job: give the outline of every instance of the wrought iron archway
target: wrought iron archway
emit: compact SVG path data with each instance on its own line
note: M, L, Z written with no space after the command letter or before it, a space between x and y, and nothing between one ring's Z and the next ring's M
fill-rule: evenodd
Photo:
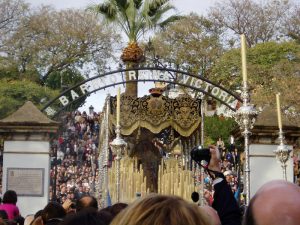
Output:
M95 92L119 85L135 82L159 82L178 85L184 87L203 93L208 96L209 96L223 104L233 111L237 110L230 105L231 102L236 101L242 102L241 98L231 91L215 83L204 77L183 71L170 68L152 67L140 67L142 68L126 69L121 69L108 72L92 77L78 83L62 92L56 97L45 104L42 109L50 117L54 117L73 103ZM132 79L129 80L125 80L125 74L126 72L130 73Z

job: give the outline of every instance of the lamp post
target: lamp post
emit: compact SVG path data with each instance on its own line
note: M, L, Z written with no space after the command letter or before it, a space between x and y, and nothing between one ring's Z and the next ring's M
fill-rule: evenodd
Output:
M254 106L250 102L250 98L249 89L247 83L247 79L246 56L246 51L245 36L241 34L241 46L242 60L243 82L241 97L242 99L242 106L235 112L234 116L236 121L240 127L240 129L244 138L245 165L244 174L244 181L245 185L244 186L246 190L246 199L245 204L248 205L250 198L250 176L249 153L249 138L251 134L250 129L252 128L258 113Z

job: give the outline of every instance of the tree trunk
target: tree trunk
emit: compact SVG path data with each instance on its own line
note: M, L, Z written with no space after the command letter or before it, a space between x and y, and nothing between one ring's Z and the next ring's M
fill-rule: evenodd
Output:
M140 62L144 60L143 50L138 46L137 42L133 41L134 42L130 42L126 48L123 51L121 58L124 63L126 63L126 68L128 69L136 67L138 64ZM130 96L137 97L138 95L138 82L128 82L130 83L126 83L125 94ZM129 81L129 72L126 72L126 76L125 77L126 81ZM136 73L136 81L138 78L138 73Z
M137 98L138 96L138 82L128 82L130 83L126 83L125 91L125 95L131 96ZM133 68L134 63L127 63L126 68L127 69ZM129 77L129 72L128 70L125 74L125 78L127 82L128 81L130 80ZM136 72L136 79L138 79L138 72Z

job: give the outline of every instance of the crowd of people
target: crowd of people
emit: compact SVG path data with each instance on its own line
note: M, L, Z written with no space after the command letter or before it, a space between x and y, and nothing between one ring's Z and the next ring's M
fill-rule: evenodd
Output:
M86 195L93 195L95 192L96 184L98 177L98 164L96 163L99 137L99 114L98 114L92 110L87 114L84 110L82 113L78 111L66 114L63 118L62 126L60 136L56 139L52 141L51 149L50 153L51 159L50 186L50 200L55 200L63 204L68 199L75 201Z
M50 191L49 200L55 200L62 204L68 199L74 202L83 196L90 195L94 195L96 191L96 186L98 175L97 155L99 136L99 114L92 110L88 113L78 111L66 114L63 118L61 132L58 138L52 141L50 154L51 158L50 187ZM226 149L224 143L220 137L217 143L216 143L222 155L222 165L221 169L225 176L228 183L231 187L236 199L238 200L242 199L240 194L242 190L238 189L240 185L239 181L240 177L239 170L240 155L237 149L238 148ZM211 187L204 190L208 205L212 205L212 198L213 194ZM212 182L208 176L205 180L208 185Z
M49 202L44 208L22 220L17 205L17 196L15 192L10 190L5 193L3 199L4 204L0 205L0 225L8 225L71 225L154 225L221 225L252 225L256 224L271 225L283 225L281 224L294 225L299 224L300 218L299 210L300 204L300 187L292 183L286 181L280 180L268 182L260 188L251 200L243 218L231 189L226 180L219 162L218 152L218 148L210 148L211 158L208 167L209 175L213 181L214 194L212 207L206 206L200 206L186 201L176 196L170 196L151 194L139 199L128 205L124 203L120 203L101 209L98 208L97 198L88 195L83 196L76 200L76 204L72 201L68 199L62 204L55 201Z
M9 189L3 196L3 201L0 207L0 224L39 225L47 224L52 225L60 224L65 225L109 225L167 224L174 225L192 224L240 225L242 220L242 213L239 207L243 202L240 167L243 156L232 142L227 149L221 138L216 142L216 148L212 149L212 158L209 166L213 173L206 176L205 181L207 188L204 193L207 206L201 206L187 202L180 198L173 196L151 195L144 197L129 205L121 202L103 209L98 209L98 203L95 197L98 177L98 167L97 162L99 134L100 127L99 122L100 115L92 110L88 113L78 111L64 115L60 134L58 138L52 141L50 153L51 160L49 202L46 206L33 216L29 216L24 219L20 214L17 205L17 194ZM289 216L289 224L295 225L294 220L300 221L299 215L294 208L300 206L300 188L293 184L282 181L274 181L262 187L252 199L246 212L244 219L244 225L261 224L281 224L277 221L283 221L283 215L278 208L281 203L290 204L289 211L283 210ZM263 206L268 203L269 190L280 193L284 187L286 194L286 199L281 195L276 196L268 207ZM278 211L277 220L271 217L261 217L258 211L262 206L267 216L274 210ZM294 166L295 178L299 180L299 158L294 157ZM199 202L199 197L193 192L192 198L194 202ZM265 223L256 223L258 219L265 220L270 219ZM0 154L1 172L2 173L2 154ZM218 158L215 152L220 152L220 157Z

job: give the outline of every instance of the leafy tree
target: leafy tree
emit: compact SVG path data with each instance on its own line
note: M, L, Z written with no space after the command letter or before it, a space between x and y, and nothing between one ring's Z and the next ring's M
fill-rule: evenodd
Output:
M177 68L191 72L195 74L199 74L209 78L210 69L215 60L221 55L222 49L219 38L219 33L210 21L203 17L198 16L194 14L191 14L183 18L166 27L163 31L155 35L153 42L154 54L162 58L165 62L173 64Z
M15 111L27 101L29 100L33 102L36 106L41 107L44 99L49 99L53 98L58 95L58 91L55 91L48 88L43 87L33 82L25 80L13 80L1 79L0 82L0 119L4 118Z
M248 46L252 46L258 43L266 42L277 39L278 37L283 35L282 31L284 22L284 20L289 13L291 6L288 0L279 0L267 1L264 3L257 3L257 1L251 0L224 0L220 2L217 2L214 7L211 8L209 15L216 25L222 27L226 32L226 36L233 36L229 34L245 34Z
M300 67L299 61L300 59L300 45L294 42L285 42L281 43L271 42L259 44L254 47L249 49L247 53L247 63L249 83L252 89L252 101L262 107L275 104L275 94L279 92L282 94L283 108L291 110L296 114L300 112L299 102L300 90L299 91L300 83L299 75ZM242 82L241 69L241 62L240 49L232 49L223 55L215 65L212 70L212 79L221 82L222 85L233 90L239 90Z
M288 35L289 36L294 39L300 44L300 9L300 5L298 5L294 7L293 10L289 16L287 17L285 25L286 32Z
M28 5L22 0L0 0L0 47L2 47L4 40L8 38L17 28L19 26L20 22L24 16L26 16L29 10Z
M66 70L55 72L53 72L46 81L46 86L51 88L54 89L62 89L71 87L76 84L84 80L84 78L78 70L64 69Z
M127 46L122 52L121 59L126 63L128 68L130 68L144 60L143 51L139 46L137 42L142 35L158 26L163 26L177 19L177 16L171 16L165 19L164 16L174 7L170 5L170 0L108 0L91 8L105 17L107 21L113 23L124 32L127 37L129 42ZM133 96L137 96L137 82L132 83L127 83L125 93ZM128 73L125 78L128 80Z
M5 42L5 47L3 50L6 56L3 60L3 65L11 65L11 67L17 67L19 76L23 78L26 74L33 75L35 74L45 81L52 73L67 71L81 71L83 77L83 71L91 72L85 68L95 67L94 69L102 70L106 62L110 59L112 50L119 37L112 30L102 25L98 18L93 14L83 11L70 9L61 11L54 11L52 8L44 7L35 12L31 12L30 16L23 18L22 22L11 38Z
M236 128L237 125L233 118L226 118L217 116L213 116L211 117L205 117L204 126L204 130L207 141L206 145L207 144L215 144L217 141L220 136L224 141L224 143L228 145L228 141L232 131Z

